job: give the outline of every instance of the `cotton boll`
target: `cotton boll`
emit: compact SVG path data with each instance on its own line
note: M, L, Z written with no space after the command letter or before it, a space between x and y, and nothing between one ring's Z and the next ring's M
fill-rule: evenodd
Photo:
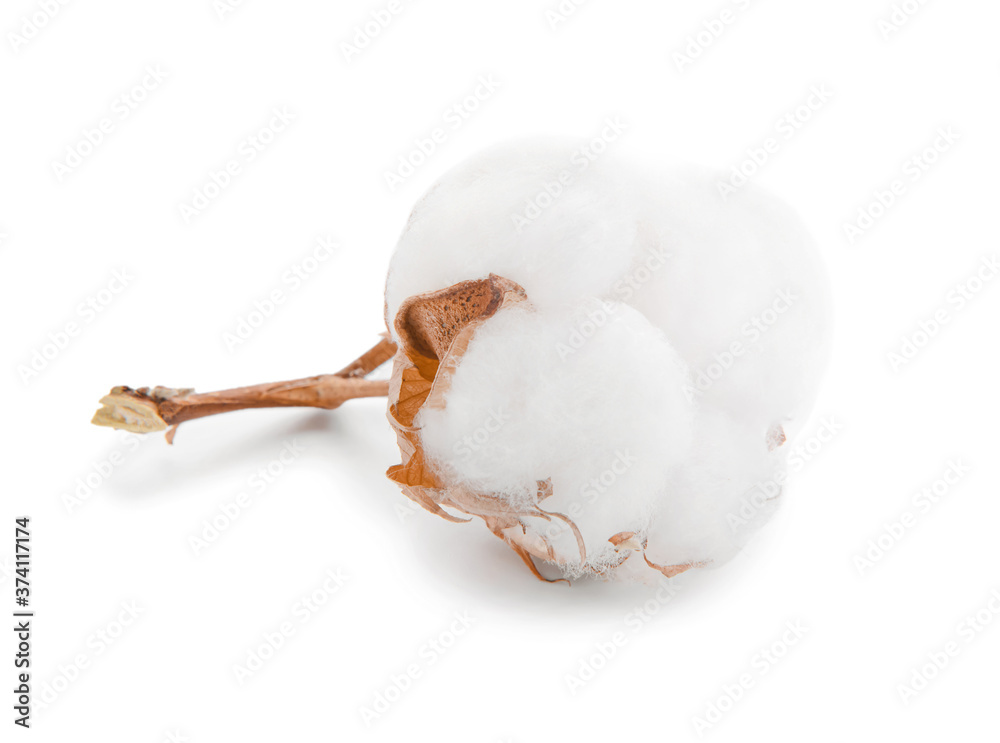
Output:
M537 307L548 307L606 294L631 261L636 239L636 202L628 180L619 173L598 163L581 172L573 162L574 145L555 140L519 142L489 150L445 175L416 206L394 254L386 286L386 312L389 325L405 298L492 273L519 283Z
M583 171L572 168L573 146L558 142L521 142L488 151L446 175L416 207L392 260L386 288L387 322L400 347L394 367L396 397L389 405L405 462L389 472L410 497L441 516L452 517L442 506L480 517L535 570L531 557L557 564L565 575L596 574L628 579L661 573L670 576L696 565L718 565L731 558L780 503L776 483L787 456L786 438L802 425L815 396L827 356L829 287L812 242L795 215L775 198L749 187L723 199L713 174L682 167L656 169L605 159ZM514 219L567 170L573 174L562 190L528 221ZM401 326L399 307L429 305Z

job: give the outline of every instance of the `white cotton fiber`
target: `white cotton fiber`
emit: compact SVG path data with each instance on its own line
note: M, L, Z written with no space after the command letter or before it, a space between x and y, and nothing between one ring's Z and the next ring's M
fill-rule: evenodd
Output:
M785 455L781 448L769 452L758 430L721 411L703 406L694 428L690 454L682 467L673 468L654 515L646 555L654 563L665 565L693 562L718 564L731 558L742 544L772 513L778 500L766 500L772 489L766 485L773 483Z
M490 150L448 173L417 205L392 259L386 290L387 325L395 332L393 321L404 299L496 274L521 286L527 299L502 308L477 327L451 377L442 406L423 407L413 421L428 462L445 485L492 497L519 513L536 511L499 535L571 574L636 575L638 568L717 564L729 559L770 514L778 500L740 512L746 500L781 470L789 445L783 441L800 427L811 406L826 359L828 296L825 275L809 238L793 213L774 199L748 187L724 200L712 174L693 170L640 168L605 157L582 171L572 165L576 143L518 142ZM551 494L539 495L541 482L551 482Z
M497 315L477 332L454 376L444 409L423 409L416 419L428 457L478 492L495 493L514 499L535 494L537 481L551 478L553 493L541 506L570 516L582 532L592 557L614 549L606 539L617 532L645 530L665 479L685 459L691 438L694 407L683 392L687 372L662 333L631 307L586 300L569 309L536 309L517 306ZM572 330L589 322L603 323L577 351L570 346ZM568 549L575 550L573 537L562 528L553 537L562 536Z
M540 198L548 184L558 184L561 173L572 167L573 148L549 142L527 142L511 147L495 148L455 168L426 194L414 209L392 259L386 286L387 319L391 320L405 298L494 273L521 284L535 306L545 307L608 294L617 278L625 273L633 258L639 203L629 195L630 180L622 173L596 165L576 175L575 182L536 219L519 229L512 219L528 210L528 202Z

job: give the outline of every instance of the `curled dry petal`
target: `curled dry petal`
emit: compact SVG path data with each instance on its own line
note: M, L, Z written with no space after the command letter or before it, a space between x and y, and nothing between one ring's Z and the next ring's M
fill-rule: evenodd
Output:
M783 445L786 441L786 435L782 425L775 425L768 431L766 440L768 451L772 451Z
M659 571L667 578L672 578L692 568L703 567L707 565L707 562L697 562L666 566L661 566L650 561L643 555L646 564Z

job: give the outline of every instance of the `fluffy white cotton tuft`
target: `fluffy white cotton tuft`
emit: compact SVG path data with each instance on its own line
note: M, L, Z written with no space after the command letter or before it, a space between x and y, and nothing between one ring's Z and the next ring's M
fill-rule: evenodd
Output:
M422 408L414 421L428 461L445 483L499 499L517 511L536 509L562 517L525 519L518 540L547 545L535 555L559 564L565 573L636 574L636 564L664 567L724 563L769 516L778 499L739 515L747 496L782 470L790 437L808 415L826 360L828 297L825 275L810 239L793 213L773 198L748 187L726 200L717 193L714 175L694 170L637 168L605 158L582 171L572 164L576 144L545 142L513 143L484 153L446 175L417 205L394 255L387 280L386 308L389 327L406 298L495 274L522 286L528 300L504 307L477 328L451 378L443 407ZM551 481L551 495L539 499L538 482Z
M609 294L615 281L627 270L633 258L639 203L630 194L631 183L625 174L596 164L576 176L572 188L565 188L558 198L546 199L546 186L558 185L561 174L573 167L573 148L546 142L529 142L512 147L494 148L452 170L418 202L395 251L387 280L386 295L387 319L392 319L405 298L494 273L521 284L535 306L548 307ZM534 220L531 203L550 203Z
M687 458L695 409L682 390L687 381L685 367L661 331L630 306L586 300L562 311L517 306L498 314L477 332L453 378L445 409L423 409L416 420L428 458L475 491L503 495L516 505L535 495L537 481L552 478L552 495L541 504L544 509L568 515L581 530L592 558L615 550L607 540L614 533L646 530L667 476ZM577 549L572 534L557 521L545 535L571 554ZM594 328L587 341L574 350L574 330L588 332L588 325Z

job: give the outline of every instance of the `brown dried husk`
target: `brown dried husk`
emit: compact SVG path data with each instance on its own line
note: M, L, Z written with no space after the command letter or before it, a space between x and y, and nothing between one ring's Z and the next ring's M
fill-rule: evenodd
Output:
M634 551L644 553L646 542L638 533L620 533L608 539L621 556L615 564L598 568L588 564L585 544L579 529L567 515L545 510L538 504L553 493L551 480L538 481L533 504L518 508L500 495L474 492L464 486L450 482L444 466L428 462L414 420L423 407L442 409L453 375L478 327L504 308L527 301L524 289L513 281L491 274L487 279L465 281L445 289L411 297L402 303L393 322L399 342L389 386L388 418L396 433L403 463L389 468L386 475L400 486L405 495L430 512L455 523L469 521L446 511L445 507L482 519L493 534L510 546L540 581L556 582L541 575L533 557L563 566L574 565L576 571L604 575L625 562ZM575 536L579 553L572 557L557 554L549 540L528 526L537 518L550 523L554 518L565 522ZM670 578L702 563L663 566L652 563L642 555L647 565Z

